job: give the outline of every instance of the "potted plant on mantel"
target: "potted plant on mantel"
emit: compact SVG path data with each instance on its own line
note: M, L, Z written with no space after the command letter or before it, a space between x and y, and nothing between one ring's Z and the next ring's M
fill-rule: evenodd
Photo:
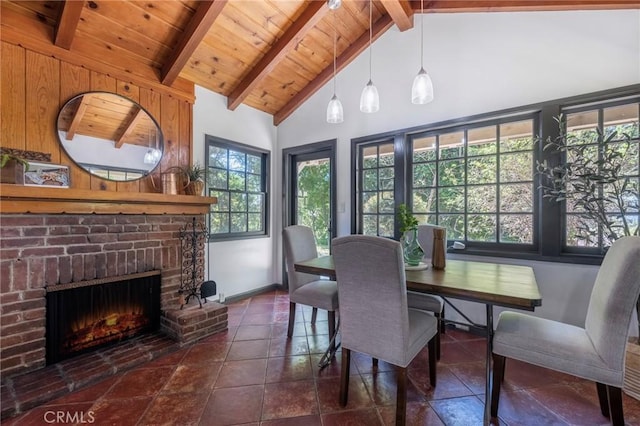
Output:
M199 163L195 162L194 164L185 166L183 167L184 173L188 176L189 182L185 189L185 193L188 195L192 195L201 196L203 192L204 186L204 182L205 170Z
M28 171L29 165L26 160L18 156L7 153L2 153L0 156L0 182L4 183L19 184L24 184L24 173Z
M551 149L563 156L565 160L556 165L551 165L546 162L537 163L537 171L542 176L541 186L543 197L555 202L563 202L577 214L577 238L591 244L598 241L600 228L603 232L603 252L615 241L623 236L640 235L640 227L627 221L627 212L638 212L638 181L628 177L637 165L638 146L632 142L629 134L619 131L615 131L605 135L598 127L596 137L590 130L566 133L564 119L562 115L556 118L559 126L558 137L546 141L544 150ZM630 395L640 400L640 342L631 338L627 350L624 390ZM640 299L636 307L640 324ZM620 212L615 214L609 212Z

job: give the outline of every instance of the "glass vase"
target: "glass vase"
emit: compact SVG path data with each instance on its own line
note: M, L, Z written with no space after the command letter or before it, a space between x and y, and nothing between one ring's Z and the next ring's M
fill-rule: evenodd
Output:
M422 260L424 252L418 241L417 234L417 229L413 229L405 232L401 239L403 250L403 255L405 264L409 266L418 266Z

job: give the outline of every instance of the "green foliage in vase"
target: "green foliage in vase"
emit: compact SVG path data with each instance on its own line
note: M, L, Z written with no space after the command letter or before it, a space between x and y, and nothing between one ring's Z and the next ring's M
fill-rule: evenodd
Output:
M197 162L193 163L195 164L184 166L182 168L184 172L188 177L190 181L197 181L199 180L203 181L205 174L205 169Z
M640 234L638 224L628 220L627 212L637 212L639 196L638 179L630 176L638 175L638 142L619 129L609 130L604 135L600 128L566 132L563 115L556 118L559 128L559 135L553 139L547 139L543 149L556 151L561 157L556 165L545 162L537 162L537 171L541 178L540 187L543 193L543 197L555 202L565 202L567 211L572 212L578 221L576 238L584 240L589 244L597 244L601 231L605 247L623 236Z
M24 166L25 171L28 171L29 167L29 163L27 161L20 157L15 156L15 155L3 153L4 154L0 154L0 168L4 168L11 160L13 160L20 164Z
M417 229L418 221L408 209L408 207L404 204L400 204L397 209L397 216L400 226L399 231L404 234L407 231Z

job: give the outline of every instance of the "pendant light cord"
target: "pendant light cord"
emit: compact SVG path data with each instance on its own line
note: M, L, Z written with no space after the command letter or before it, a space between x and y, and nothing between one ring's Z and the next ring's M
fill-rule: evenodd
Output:
M421 69L424 69L423 64L423 55L424 49L423 45L424 41L424 13L423 4L424 0L421 0L421 52Z
M337 45L337 30L336 28L337 24L336 13L334 10L333 13L334 34L333 41L333 74L334 97L336 93L336 65Z
M369 1L370 5L370 26L369 30L370 36L370 43L369 47L370 53L370 58L369 62L370 68L370 81L372 81L372 0Z

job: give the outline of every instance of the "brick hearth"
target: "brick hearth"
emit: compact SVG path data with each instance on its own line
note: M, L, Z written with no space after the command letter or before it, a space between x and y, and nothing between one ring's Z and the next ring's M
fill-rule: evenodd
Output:
M192 215L75 215L17 214L0 216L0 337L0 371L4 384L8 378L45 368L45 320L46 314L45 287L74 282L155 270L160 270L162 275L161 289L162 333L176 337L176 330L166 328L175 316L167 314L179 308L180 264L179 230L192 221ZM206 323L192 326L200 331L196 338L226 329L226 307L218 306L224 309L217 314L203 318ZM186 334L191 330L192 325L187 325ZM5 400L5 388L3 384L3 403ZM202 215L196 220L205 220Z

